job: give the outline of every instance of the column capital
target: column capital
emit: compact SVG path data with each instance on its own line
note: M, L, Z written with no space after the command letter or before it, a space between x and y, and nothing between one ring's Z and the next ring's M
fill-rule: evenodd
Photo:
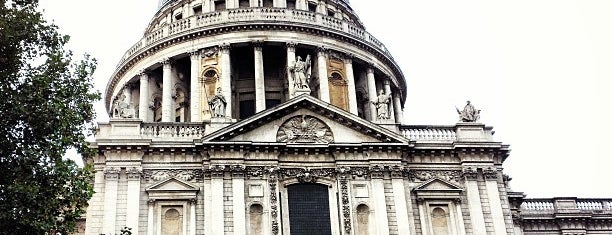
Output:
M368 63L369 66L366 70L366 71L368 74L372 74L374 73L374 69L373 64Z
M256 50L262 50L262 49L264 42L263 40L254 40L252 41L251 42L251 43L255 49Z
M386 85L390 85L390 80L388 77L383 80L383 83L386 87Z
M144 80L145 76L148 76L150 72L150 70L148 69L142 69L138 71L138 76L140 76L142 80L143 78Z
M189 52L190 57L192 60L196 60L200 58L200 51L199 49L195 49Z
M168 58L163 58L159 63L163 65L164 66L168 66L172 64L173 62L171 58L167 57Z
M128 168L126 171L128 179L129 180L140 180L140 178L142 174L142 169L138 167L130 167L132 168Z
M155 199L149 199L148 198L147 203L149 206L154 206L156 201Z
M288 41L290 42L286 42L285 47L288 49L296 50L294 49L297 47L298 43L294 41Z
M192 198L190 199L189 200L189 204L192 205L196 205L197 203L197 198Z
M226 53L230 51L229 50L231 49L231 44L229 43L223 43L219 45L219 47L222 53Z
M320 47L319 45L316 49L319 54L323 54L327 53L328 49L328 48L322 45Z
M344 57L343 60L345 64L352 64L353 58L354 58L354 54L350 53L346 52L348 53L344 53Z
M118 180L120 171L120 169L113 167L108 167L104 169L104 175L105 179L114 180Z

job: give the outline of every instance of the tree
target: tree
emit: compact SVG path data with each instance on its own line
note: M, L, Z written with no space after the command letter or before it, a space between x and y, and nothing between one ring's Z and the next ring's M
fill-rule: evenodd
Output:
M93 90L92 77L97 61L86 55L81 60L73 60L72 52L64 48L70 37L59 34L56 26L47 22L38 10L38 0L0 0L0 177L0 234L37 234L56 233L67 234L75 229L76 221L83 213L93 193L91 167L79 168L73 160L63 159L67 150L73 148L84 154L91 154L92 150L87 147L86 136L92 134L95 115L92 103L100 99L100 93Z

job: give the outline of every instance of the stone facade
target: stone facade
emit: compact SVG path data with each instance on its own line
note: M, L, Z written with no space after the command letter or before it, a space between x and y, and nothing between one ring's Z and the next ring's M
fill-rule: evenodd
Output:
M241 234L328 234L332 235L397 234L612 234L612 200L564 198L546 199L524 199L524 194L510 191L502 165L509 152L509 146L494 140L492 128L477 122L480 112L468 104L460 114L461 122L451 126L402 125L402 112L407 92L405 78L384 45L366 31L347 1L333 0L164 0L141 40L128 50L111 77L105 93L107 109L112 118L108 123L100 123L93 147L97 149L97 155L84 157L95 169L94 191L85 219L84 234L116 234L124 227L132 228L132 234L152 235Z

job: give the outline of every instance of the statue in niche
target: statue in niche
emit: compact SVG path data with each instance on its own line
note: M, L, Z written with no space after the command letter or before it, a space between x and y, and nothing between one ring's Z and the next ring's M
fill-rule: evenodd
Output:
M390 94L385 94L383 89L381 89L375 101L370 101L375 105L377 113L377 116L379 120L383 120L390 119L389 105L390 99Z
M301 56L297 56L294 65L289 68L290 70L293 74L294 83L294 87L297 89L309 89L309 82L311 75L311 59L310 55L307 55L306 59L302 60Z
M225 117L225 113L227 102L221 91L221 87L217 88L216 93L208 103L209 103L210 108L213 117Z
M480 110L475 109L474 107L469 100L468 100L466 105L463 110L458 110L460 109L456 108L457 112L459 115L460 122L476 122L479 120L480 116Z
M135 110L132 106L132 105L127 102L127 96L124 94L122 94L120 99L116 99L115 102L113 111L113 115L114 117L127 118L135 118Z

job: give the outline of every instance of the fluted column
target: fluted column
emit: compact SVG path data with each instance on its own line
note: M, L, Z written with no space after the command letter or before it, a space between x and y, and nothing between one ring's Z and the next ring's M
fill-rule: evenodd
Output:
M377 113L376 108L372 101L376 101L377 97L376 86L374 73L374 69L371 67L367 69L367 76L368 96L370 116L371 121L376 121L377 119Z
M169 122L174 121L171 119L172 115L172 69L170 60L167 58L161 62L163 66L162 97L162 122Z
M295 95L295 87L293 73L291 72L289 68L291 68L295 63L296 54L295 56L296 43L294 42L289 42L286 44L287 52L287 72L288 86L289 98L293 98Z
M389 114L389 120L394 121L394 110L393 105L394 107L393 96L394 96L391 91L391 88L389 79L385 79L383 84L384 84L384 93L390 97L389 102L388 110L387 111Z
M190 93L190 119L191 122L198 122L202 121L201 115L200 92L200 85L199 78L200 70L199 72L200 64L200 54L197 50L190 53L191 65Z
M226 107L226 114L225 112L226 117L231 118L232 116L232 107L233 101L232 103L231 80L231 65L230 44L225 43L220 46L221 58L221 87L222 93L225 98L227 102Z
M140 79L139 103L139 116L138 116L143 122L147 122L149 121L148 114L149 108L148 110L149 104L149 77L147 71L144 70L139 73Z
M254 48L255 80L255 103L256 113L260 112L266 109L265 85L264 76L263 55L262 51L263 41L256 41L252 43Z
M140 194L140 178L142 171L138 168L131 168L127 170L128 183L127 181L127 190L126 203L127 207L126 214L126 227L132 228L132 235L139 235L139 216L140 210L139 206Z
M345 59L344 60L345 66L346 78L348 82L348 90L349 108L349 112L350 112L355 115L358 115L358 109L357 102L356 89L352 60L352 55L345 55Z
M401 95L398 93L396 93L393 97L393 105L395 114L395 118L396 122L397 123L401 124L403 121L403 110L401 104Z
M319 47L317 57L318 64L319 88L319 98L323 101L328 103L330 102L329 85L327 67L327 60L326 49L323 47Z

